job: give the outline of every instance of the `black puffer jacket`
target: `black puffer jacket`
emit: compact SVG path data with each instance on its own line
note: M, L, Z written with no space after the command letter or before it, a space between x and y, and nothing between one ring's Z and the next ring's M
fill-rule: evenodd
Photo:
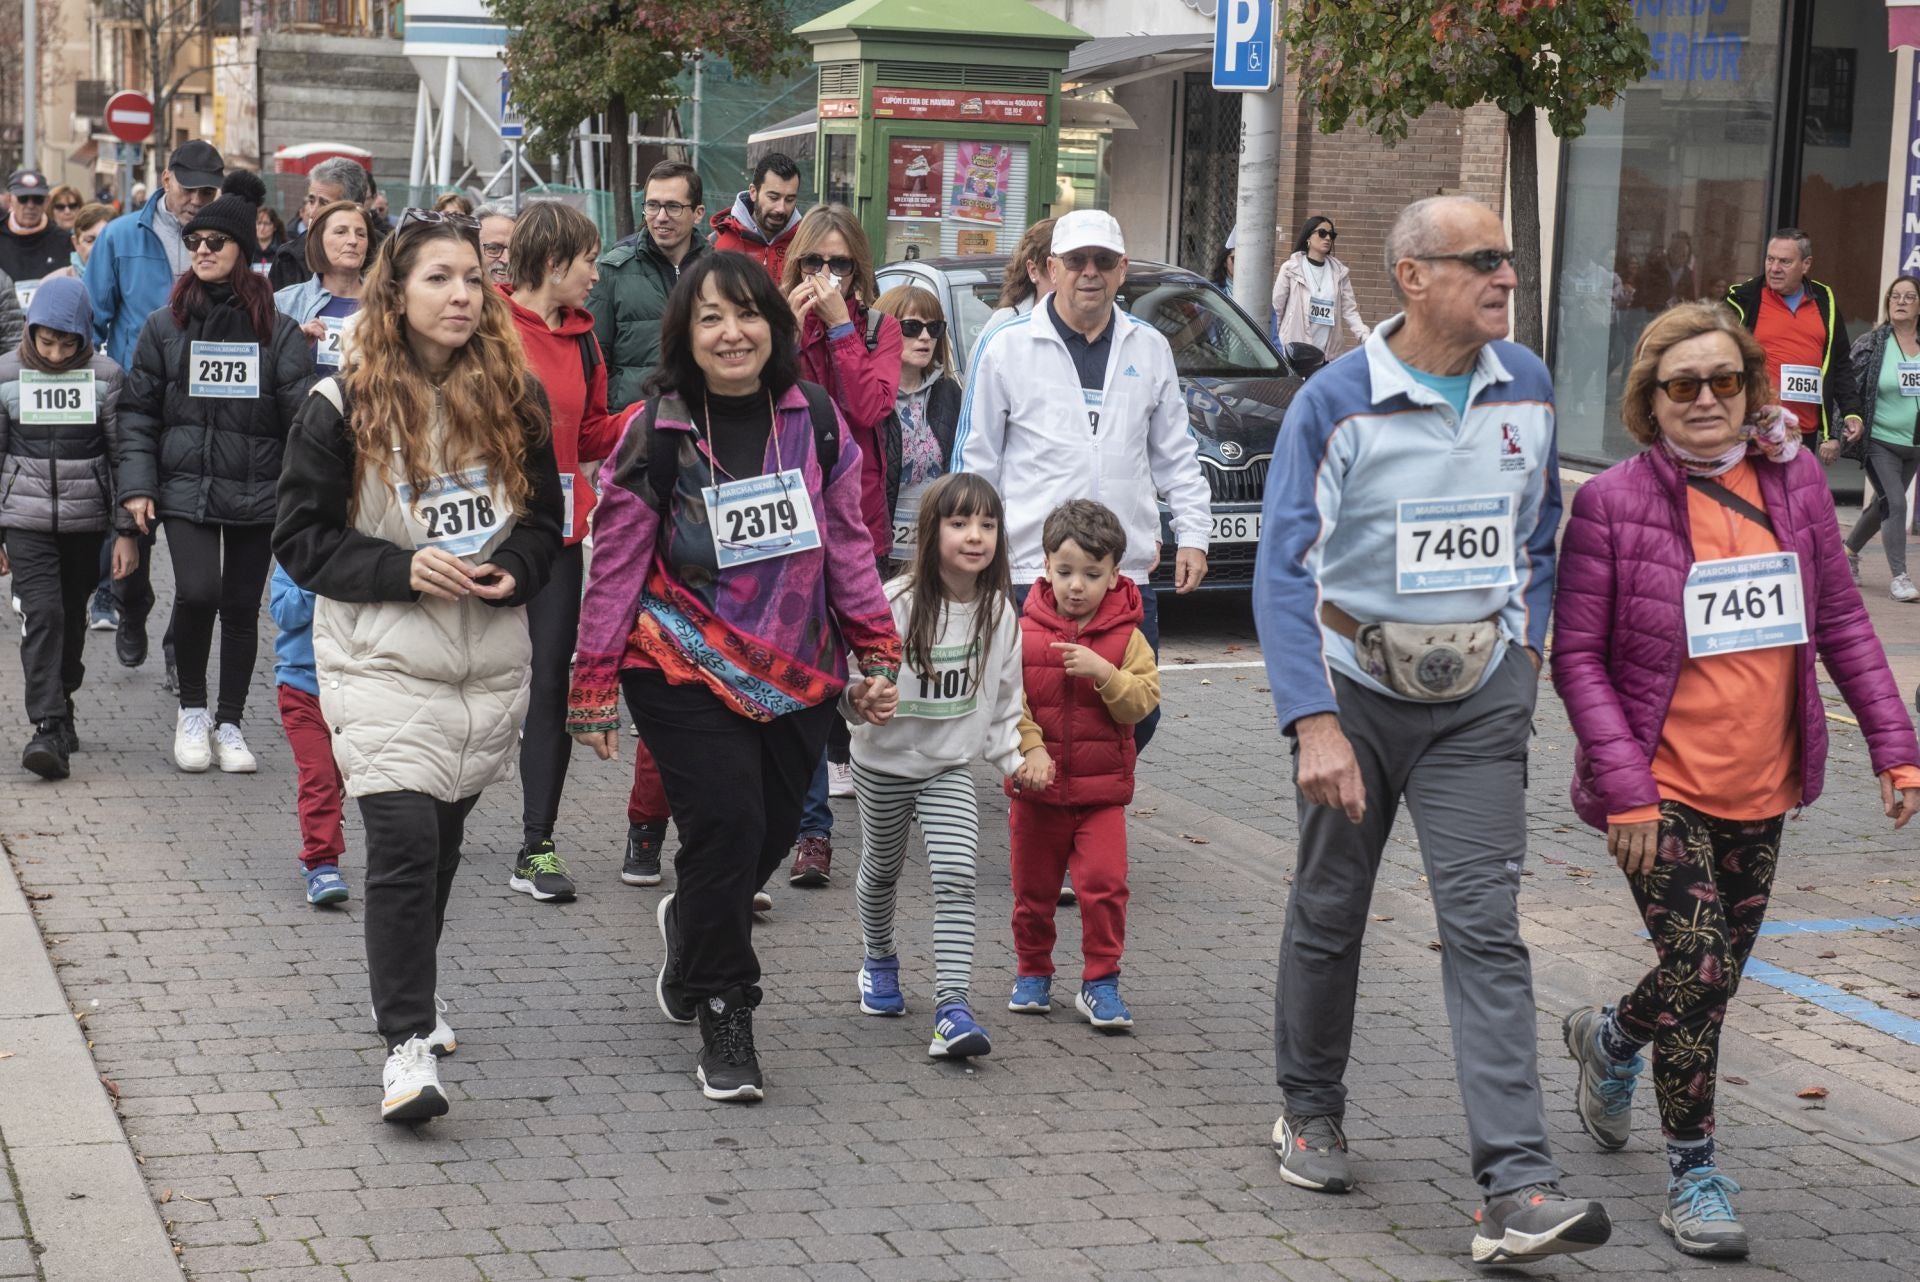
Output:
M205 524L272 525L276 517L278 484L289 428L315 377L312 345L291 319L276 312L272 341L260 351L260 391L257 399L195 398L182 378L188 362L187 335L177 326L170 311L162 307L148 318L141 332L120 405L118 450L115 465L119 499L151 498L159 516Z

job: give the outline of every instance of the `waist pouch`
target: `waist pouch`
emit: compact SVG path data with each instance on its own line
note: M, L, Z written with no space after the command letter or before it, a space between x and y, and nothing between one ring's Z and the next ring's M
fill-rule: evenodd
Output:
M1370 676L1402 696L1416 701L1436 702L1457 700L1475 691L1501 643L1501 633L1494 619L1458 624L1369 623L1358 626L1353 639L1358 663Z

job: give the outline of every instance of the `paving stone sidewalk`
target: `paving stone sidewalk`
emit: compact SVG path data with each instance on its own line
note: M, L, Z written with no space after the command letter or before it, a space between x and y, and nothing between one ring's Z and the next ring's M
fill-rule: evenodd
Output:
M11 1162L4 1146L0 1141L0 1279L38 1279L42 1277L33 1239L27 1230L27 1219L22 1205Z
M1256 656L1243 600L1169 612L1167 719L1143 766L1132 826L1133 891L1125 988L1140 1025L1133 1037L1100 1038L1062 1006L1049 1018L1011 1016L1004 802L985 787L976 1006L995 1038L995 1054L969 1068L928 1060L931 904L918 859L903 884L900 931L911 1016L891 1022L857 1014L853 806L841 802L834 886L805 893L774 883L775 910L757 933L769 996L757 1023L771 1099L753 1108L707 1103L690 1078L697 1035L665 1021L653 1005L656 895L618 884L627 772L577 753L559 836L584 892L572 906L539 906L504 886L517 832L518 789L495 788L476 810L441 956L460 1052L445 1063L454 1113L417 1130L377 1122L380 1052L369 1024L358 912L308 909L296 878L292 767L273 715L265 644L248 730L261 774L182 776L167 758L173 716L156 671L118 669L106 635L92 639L75 779L57 788L0 774L0 828L24 883L53 897L34 905L72 1006L86 1009L99 1068L117 1084L128 1137L197 1282L358 1282L680 1276L774 1279L1036 1277L1448 1279L1481 1276L1464 1260L1474 1206L1417 852L1404 825L1383 869L1362 989L1349 1122L1364 1185L1344 1199L1284 1186L1265 1143L1278 1101L1271 1065L1272 966L1291 863L1292 799L1260 669L1179 669L1178 658L1234 664ZM1557 1018L1570 1004L1616 993L1651 959L1598 843L1565 815L1570 739L1551 693L1543 696L1530 802L1535 843L1524 907L1540 980L1540 1050L1556 1147L1574 1191L1606 1198L1618 1227L1607 1249L1531 1270L1531 1277L1905 1279L1920 1255L1920 1103L1913 1046L1749 983L1730 1022L1727 1071L1748 1081L1722 1093L1722 1142L1757 1249L1747 1264L1716 1268L1677 1257L1656 1224L1664 1169L1650 1115L1626 1152L1602 1156L1579 1134ZM1789 828L1789 866L1775 919L1852 916L1872 905L1920 913L1912 837L1885 832L1856 737L1838 723L1829 797ZM1913 931L1799 955L1800 941L1768 938L1759 954L1789 968L1817 966L1886 1004L1920 983ZM1793 1096L1816 1070L1831 1096L1817 1112ZM1074 916L1064 912L1061 974L1077 974ZM0 690L18 689L17 659L0 646ZM363 871L356 823L345 868L357 891Z

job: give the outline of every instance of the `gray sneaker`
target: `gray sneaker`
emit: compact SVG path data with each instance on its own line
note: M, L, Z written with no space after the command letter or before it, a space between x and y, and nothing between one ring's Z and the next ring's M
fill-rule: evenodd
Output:
M1604 1244L1610 1236L1611 1222L1600 1202L1570 1199L1554 1184L1538 1184L1492 1198L1475 1215L1477 1227L1470 1250L1476 1264L1527 1263L1555 1255L1582 1252Z
M1624 1147L1630 1138L1632 1101L1637 1079L1645 1064L1638 1054L1624 1064L1607 1059L1598 1046L1597 1032L1605 1013L1595 1005L1573 1011L1563 1019L1563 1036L1569 1052L1580 1072L1576 1104L1582 1127L1602 1148L1611 1151Z
M1289 1183L1307 1189L1332 1193L1345 1193L1353 1187L1347 1141L1340 1118L1332 1115L1296 1115L1283 1113L1274 1126L1272 1137L1273 1148L1281 1163L1281 1177Z
M1748 1235L1734 1212L1730 1196L1740 1191L1740 1185L1709 1167L1690 1172L1670 1184L1667 1208L1660 1223L1673 1237L1679 1250L1690 1255L1720 1258L1745 1258L1749 1252Z

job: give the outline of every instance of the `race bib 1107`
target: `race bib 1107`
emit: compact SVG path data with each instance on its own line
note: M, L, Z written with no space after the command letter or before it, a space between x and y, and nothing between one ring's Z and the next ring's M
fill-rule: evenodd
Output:
M932 670L924 672L902 669L899 685L900 698L896 713L900 717L926 719L955 719L972 713L978 706L975 672L976 642L933 647L929 655Z

